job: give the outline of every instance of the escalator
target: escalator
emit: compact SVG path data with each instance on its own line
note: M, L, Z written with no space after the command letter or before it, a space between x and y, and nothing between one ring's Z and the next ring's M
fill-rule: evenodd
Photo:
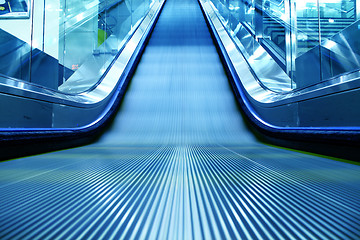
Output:
M261 144L250 131L242 116L198 3L194 0L167 0L163 10L134 74L118 113L110 128L94 143L86 146L2 162L0 167L0 239L201 239L358 239L360 235L360 167L357 165Z

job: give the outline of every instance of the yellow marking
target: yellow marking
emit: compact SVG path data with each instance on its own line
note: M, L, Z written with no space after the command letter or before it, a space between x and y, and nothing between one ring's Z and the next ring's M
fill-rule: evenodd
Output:
M1 12L2 11L6 9L4 7L0 7Z
M9 2L8 1L9 11L12 12L12 10Z

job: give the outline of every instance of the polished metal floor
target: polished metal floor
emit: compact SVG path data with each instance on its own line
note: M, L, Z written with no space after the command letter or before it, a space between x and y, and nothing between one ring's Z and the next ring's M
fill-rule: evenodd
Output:
M360 239L360 166L268 146L258 142L246 128L238 109L227 79L196 0L167 0L166 4L134 76L121 108L111 129L96 143L87 146L9 161L0 163L0 239L216 239Z

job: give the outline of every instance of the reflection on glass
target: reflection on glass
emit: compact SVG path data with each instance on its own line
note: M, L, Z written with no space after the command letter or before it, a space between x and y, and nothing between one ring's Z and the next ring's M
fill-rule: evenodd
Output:
M296 76L297 81L300 87L304 87L318 83L340 74L353 71L359 68L357 54L358 48L352 39L357 38L355 22L356 18L355 14L356 2L352 0L339 0L335 1L331 0L309 0L305 1L297 1L296 7L297 25L296 31L297 37Z
M94 85L104 73L118 51L127 35L131 33L138 21L145 16L149 8L149 1L131 0L120 1L108 0L89 0L83 5L83 9L79 11L78 4L74 4L74 7L66 7L64 19L64 35L63 39L60 38L60 46L64 46L63 55L63 64L62 82L59 87L59 90L70 93L85 91Z
M234 31L237 28L239 23L247 25L248 28L255 29L254 14L255 4L255 0L241 0L243 1L235 0L229 0L228 2L229 8L228 6L229 11L228 14L229 20L229 24L230 24L229 28Z
M29 9L29 0L0 0L6 3L0 2L0 43L3 49L0 55L0 74L39 85L45 87L69 93L77 93L85 91L97 83L128 38L147 13L153 0L62 0L58 1L52 0L33 0L33 10ZM3 18L9 13L4 13L1 7L10 4L13 11L19 13L17 5L23 6L22 12L31 12L30 17L21 19L9 18Z
M287 1L281 0L263 0L263 11L269 15L278 18L283 19L283 17L285 14L285 2Z
M244 21L246 23L253 29L255 29L255 0L245 0L244 3L243 8L245 12L245 16Z
M278 19L274 19L274 18L264 13L263 20L263 37L265 40L269 40L269 43L281 54L284 59L285 57L285 50L286 52L285 45L285 30L286 30L284 22L279 21Z
M264 66L269 66L270 58L274 60L286 76L290 78L289 83L291 89L308 87L328 80L334 77L360 70L360 54L359 31L360 1L352 0L240 0L211 0L223 23L242 51L245 57L263 84L271 89L278 88L279 84L285 87L284 77L278 78L281 74L276 70L276 77L271 77L270 74L274 68L270 66L269 75L264 74L267 70Z
M295 59L295 66L293 66L294 78L298 88L299 86L301 88L320 82L321 78L320 73L319 40L319 27L318 14L319 16L317 0L304 0L302 1L296 1L296 7L295 11L296 17L296 26L293 30L296 37L296 52L294 57Z
M31 35L31 22L29 18L30 6L29 1L25 1L17 0L18 1L1 0L0 5L0 44L1 48L0 57L0 74L25 81L30 81L30 72L31 54L32 56L31 47L32 38Z
M322 79L325 80L344 73L356 70L360 68L359 45L358 40L360 36L358 32L359 30L358 23L356 23L356 2L353 0L345 0L331 1L319 0L320 12L321 40L321 53Z
M296 4L297 28L296 27L297 43L297 57L298 57L307 52L319 44L319 31L318 14L317 5L315 0L309 1L304 1L297 1Z

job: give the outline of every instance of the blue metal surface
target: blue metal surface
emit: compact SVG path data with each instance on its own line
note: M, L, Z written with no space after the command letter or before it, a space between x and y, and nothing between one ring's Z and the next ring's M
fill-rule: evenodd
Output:
M6 239L240 239L358 239L360 235L360 166L268 146L258 143L244 124L219 58L196 0L167 0L162 13L136 71L117 117L109 130L98 142L88 146L14 160L0 163L0 239Z

